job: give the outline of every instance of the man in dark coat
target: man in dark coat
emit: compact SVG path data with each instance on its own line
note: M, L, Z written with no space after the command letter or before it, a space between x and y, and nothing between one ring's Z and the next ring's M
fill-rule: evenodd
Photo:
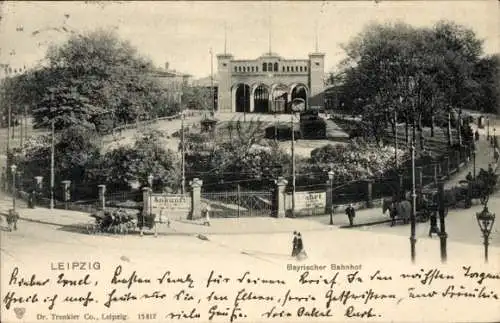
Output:
M295 230L293 233L292 250L292 257L294 257L298 254L297 247L297 242L298 240L297 233Z
M348 217L350 225L351 226L353 226L353 222L355 215L355 210L352 205L351 203L346 210L345 212Z

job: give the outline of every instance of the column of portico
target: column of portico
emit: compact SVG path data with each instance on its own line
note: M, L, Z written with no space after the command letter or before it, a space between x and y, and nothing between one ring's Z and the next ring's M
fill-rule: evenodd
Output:
M253 113L255 108L254 100L254 96L255 90L257 86L255 84L250 87L251 96L250 94L250 112Z

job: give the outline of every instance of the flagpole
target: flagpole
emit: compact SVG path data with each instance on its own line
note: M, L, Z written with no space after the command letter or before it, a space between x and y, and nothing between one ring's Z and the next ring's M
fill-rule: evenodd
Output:
M211 98L212 111L211 115L214 115L215 111L215 105L213 89L213 52L211 47L210 49L210 54L211 72L211 78L210 76L211 82L210 92Z

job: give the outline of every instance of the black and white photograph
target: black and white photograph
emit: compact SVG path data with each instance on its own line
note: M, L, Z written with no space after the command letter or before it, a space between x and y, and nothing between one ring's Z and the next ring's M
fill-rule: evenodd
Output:
M500 236L496 213L500 213L499 159L500 115L500 2L495 0L433 1L377 0L373 1L1 1L0 10L0 322L14 322L496 322L500 320Z

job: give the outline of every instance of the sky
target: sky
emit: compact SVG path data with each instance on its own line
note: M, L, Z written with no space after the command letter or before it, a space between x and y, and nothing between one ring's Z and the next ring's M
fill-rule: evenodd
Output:
M325 59L326 72L332 71L344 56L341 46L357 35L370 22L392 22L401 21L417 26L430 26L441 19L450 20L473 29L484 42L485 53L500 53L500 2L495 0L453 1L392 1L382 0L378 2L372 1L285 1L171 2L167 1L149 2L127 2L123 1L109 2L1 2L0 7L0 63L7 63L15 67L32 66L43 58L49 43L59 43L67 39L69 32L64 32L61 28L79 33L83 33L99 28L114 28L122 38L130 41L142 55L149 57L159 67L168 62L171 68L198 77L205 77L211 73L211 62L210 47L216 55L225 51L234 55L236 59L255 59L270 49L285 58L307 58L308 53L314 51L317 39L318 49L326 54ZM216 61L215 54L213 59L215 72Z

